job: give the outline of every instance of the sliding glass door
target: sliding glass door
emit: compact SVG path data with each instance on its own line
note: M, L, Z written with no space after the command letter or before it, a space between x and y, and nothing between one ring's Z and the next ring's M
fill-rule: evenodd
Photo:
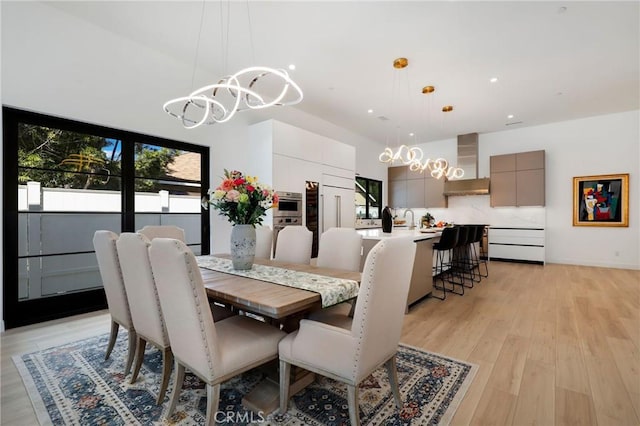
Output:
M95 230L106 229L115 232L134 231L146 225L175 224L185 229L188 244L197 254L209 252L209 216L200 208L200 200L208 186L208 148L11 109L3 108L4 194L4 320L7 328L106 307L105 300L92 242Z

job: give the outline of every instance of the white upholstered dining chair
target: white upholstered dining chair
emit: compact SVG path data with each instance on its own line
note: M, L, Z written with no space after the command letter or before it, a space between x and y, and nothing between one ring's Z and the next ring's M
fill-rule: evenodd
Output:
M106 352L105 359L109 358L115 344L120 326L128 330L128 344L127 357L125 365L125 376L129 373L133 361L136 341L136 334L132 319L117 252L116 243L119 235L107 230L99 230L94 233L93 243L98 263L99 270L106 296L108 308L111 318L110 336Z
M356 272L360 270L362 247L362 236L353 228L330 228L321 235L319 243L319 247L316 265L320 267L338 269L352 271ZM353 316L356 300L353 300L335 305L329 308L321 309L310 314L309 319L316 320L327 322L333 322L332 317L336 315L349 315Z
M154 279L149 258L149 251L150 242L144 235L137 233L121 233L116 244L133 322L137 335L136 355L134 367L130 383L135 382L141 368L147 343L156 347L161 351L163 364L160 387L157 397L157 404L161 404L164 398L168 384L173 362L173 357Z
M366 259L356 307L353 318L345 316L339 326L306 319L300 321L299 330L288 335L279 343L280 373L280 412L286 412L289 396L290 366L295 365L347 384L350 421L352 426L359 425L358 385L383 363L386 367L396 404L401 409L401 401L398 386L395 359L400 337L411 275L415 248L411 240L403 238L389 238L381 241L370 251Z
M207 395L206 425L213 425L219 401L221 383L243 372L276 358L278 353L278 342L286 335L281 330L265 323L240 315L214 322L209 306L201 274L192 251L183 243L175 239L156 238L151 243L150 258L162 309L174 356L176 369L175 379L167 419L171 416L178 401L184 378L186 367L206 383Z
M271 227L267 226L255 226L256 234L256 238L255 257L260 258L271 259L272 254L273 240L273 231Z
M151 242L154 238L162 237L160 238L170 238L177 239L181 241L186 243L185 230L177 226L173 225L148 225L137 231L139 233L143 235Z
M312 250L313 234L304 226L287 226L278 232L276 242L276 247L274 259L280 261L301 264L310 264Z
M330 228L320 236L318 253L316 266L321 267L354 271L359 271L360 267L362 248L362 236L353 228Z

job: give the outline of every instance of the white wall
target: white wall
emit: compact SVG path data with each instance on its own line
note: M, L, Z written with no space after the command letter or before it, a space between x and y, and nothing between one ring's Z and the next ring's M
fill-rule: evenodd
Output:
M546 162L546 206L542 208L489 208L489 196L449 197L449 209L429 209L437 218L450 219L459 222L470 220L477 221L481 220L496 226L546 226L546 262L636 269L640 269L640 146L640 110L576 120L479 135L479 177L489 176L489 160L492 155L538 150L545 150ZM630 173L629 213L629 228L595 227L576 227L572 226L573 204L573 177L580 176L618 173ZM454 162L456 141L454 139L420 145L427 155L436 156L442 155Z
M640 197L640 111L608 115L484 135L480 135L480 170L488 170L488 157L492 155L514 152L513 147L516 142L519 151L544 149L546 158L546 256L548 262L640 269L640 206L638 201ZM573 207L573 176L630 173L629 214L629 228L593 227L572 227Z

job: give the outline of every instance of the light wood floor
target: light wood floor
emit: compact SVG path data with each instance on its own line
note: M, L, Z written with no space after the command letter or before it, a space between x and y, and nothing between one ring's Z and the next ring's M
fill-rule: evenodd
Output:
M445 301L427 299L414 306L406 317L402 339L404 343L479 365L479 370L472 385L453 419L452 425L578 425L623 426L640 425L640 271L620 270L549 264L545 266L491 262L490 277L462 296L449 295ZM10 330L2 335L1 362L1 400L0 413L2 425L36 425L37 421L22 382L11 359L12 355L44 348L108 331L110 317L103 311L62 320Z

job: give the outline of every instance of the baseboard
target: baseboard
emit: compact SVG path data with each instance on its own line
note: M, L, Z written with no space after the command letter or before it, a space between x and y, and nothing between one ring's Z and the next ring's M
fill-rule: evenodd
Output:
M517 259L513 259L501 258L491 257L490 260L491 261L511 262L512 263L522 263L531 264L544 265L544 262L540 261L528 260Z
M587 262L583 260L571 259L554 259L552 260L547 260L547 263L561 264L581 266L592 267L596 267L617 269L640 270L640 264L632 264L604 262Z

